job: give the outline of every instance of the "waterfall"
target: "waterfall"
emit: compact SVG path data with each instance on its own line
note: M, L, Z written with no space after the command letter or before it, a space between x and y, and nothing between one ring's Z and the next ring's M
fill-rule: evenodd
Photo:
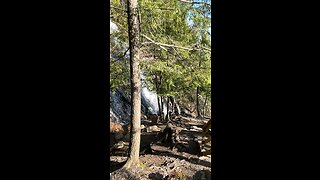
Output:
M117 123L126 124L130 122L131 106L130 102L130 98L125 95L124 90L123 90L119 88L115 92L111 92L111 89L110 92L110 117L112 117L112 121ZM159 109L157 99L157 94L151 91L146 87L142 87L141 94L141 108L142 112L146 115L157 114L159 114ZM167 113L167 111L166 102L164 102L164 109L163 111L165 117Z
M110 34L114 33L112 32L117 32L118 30L118 28L116 24L114 24L111 20L110 22Z
M113 93L110 89L110 117L112 118L113 122L121 123L122 124L126 124L130 122L131 107L128 99L123 92L123 90L119 89L118 89L114 92Z

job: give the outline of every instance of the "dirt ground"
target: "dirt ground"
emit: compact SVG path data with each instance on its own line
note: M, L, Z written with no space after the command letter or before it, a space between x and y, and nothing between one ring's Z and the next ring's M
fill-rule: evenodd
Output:
M123 179L144 180L150 179L155 180L169 179L192 180L202 180L211 179L211 155L203 156L200 157L193 152L197 145L195 142L201 133L200 128L206 122L202 120L184 118L179 121L180 124L175 124L175 126L179 126L182 130L178 137L181 139L181 143L172 150L160 143L152 144L151 148L152 152L145 153L140 156L140 163L136 166L128 170L124 170L120 169L124 164L127 158L125 153L115 153L110 156L110 179L119 180ZM147 127L151 125L147 123L143 123Z

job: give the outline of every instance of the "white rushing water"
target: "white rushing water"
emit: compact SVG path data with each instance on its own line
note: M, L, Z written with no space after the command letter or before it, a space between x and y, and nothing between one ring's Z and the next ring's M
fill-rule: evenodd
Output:
M117 32L118 30L118 28L116 24L114 24L111 20L110 22L110 34L114 33L112 32Z

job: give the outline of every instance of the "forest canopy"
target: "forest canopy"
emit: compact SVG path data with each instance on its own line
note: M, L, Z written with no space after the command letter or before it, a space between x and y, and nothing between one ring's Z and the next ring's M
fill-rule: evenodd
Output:
M174 97L180 106L187 108L192 112L196 112L198 116L211 116L211 0L206 1L204 0L193 1L185 0L139 0L138 13L139 17L140 35L140 66L145 85L152 91L156 93L160 98ZM114 90L121 87L128 92L130 92L129 50L127 5L125 0L111 0L110 19L119 29L111 34L111 44L110 49L111 53L110 68L110 81L111 89Z

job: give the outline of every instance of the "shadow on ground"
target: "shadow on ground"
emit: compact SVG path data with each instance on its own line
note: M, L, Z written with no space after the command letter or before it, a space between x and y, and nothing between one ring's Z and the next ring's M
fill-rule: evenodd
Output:
M163 175L158 172L154 173L149 174L149 177L148 178L152 180L162 180L167 178L163 177Z
M210 180L211 178L211 172L208 170L199 170L201 171L197 171L192 177L186 177L186 180ZM158 172L154 173L150 173L148 178L151 180L165 180L169 179L169 176L165 177L161 174Z
M197 158L189 158L191 159L182 156L170 153L171 152L163 151L153 150L153 154L155 155L171 157L178 159L184 160L194 164L200 165L211 168L211 163L207 161L201 160Z
M122 166L126 163L124 162L120 162L110 161L110 173L114 172L114 171L118 170L122 167L124 167Z
M203 179L207 180L211 179L211 172L208 170L199 170L201 171L197 171L191 178L186 178L189 180L205 180Z
M137 180L141 179L137 177L132 174L132 173L125 169L120 169L116 171L115 171L110 178L112 180L125 180L123 179L128 180Z

